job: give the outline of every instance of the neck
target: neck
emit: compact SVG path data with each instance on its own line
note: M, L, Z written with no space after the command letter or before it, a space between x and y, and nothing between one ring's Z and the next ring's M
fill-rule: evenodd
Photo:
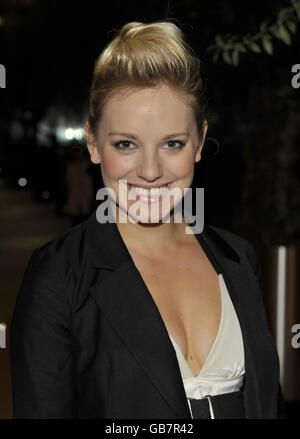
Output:
M125 223L119 223L119 208L116 204L116 211L115 222L124 241L129 248L136 248L142 252L150 252L153 254L160 254L169 250L172 251L179 247L181 243L191 235L185 234L185 229L188 225L182 215L181 218L181 222L174 222L174 213L170 214L170 218L169 222L149 223L133 223L129 220Z

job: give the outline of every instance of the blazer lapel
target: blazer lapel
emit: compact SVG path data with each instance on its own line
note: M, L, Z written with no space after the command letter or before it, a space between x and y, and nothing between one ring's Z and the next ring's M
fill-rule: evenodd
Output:
M98 271L94 284L90 287L89 292L126 346L161 395L179 418L191 418L178 363L175 351L169 337L161 316L155 303L132 259L121 236L115 223L98 224L94 215L89 218L89 234L93 249L90 256L91 266Z
M220 235L214 227L207 226L202 234L196 236L218 273L222 272L226 284L240 324L244 343L245 365L244 403L247 418L269 418L276 417L277 405L277 384L279 380L279 362L275 363L278 357L275 343L271 335L266 317L263 311L262 293L254 273L246 266L239 263L241 259L232 253L233 248L228 252L225 247L230 246L229 241Z
M241 293L249 298L249 285L244 273L241 270L239 259L227 255L219 248L228 243L209 226L204 234L196 235L203 248L204 248L208 257L218 273L222 273L224 279L231 299L237 315L239 322L241 328L244 346L245 364L245 376L247 376L247 380L245 384L244 401L246 416L250 418L254 417L259 418L261 417L260 401L256 386L257 381L251 347L251 336L249 332L251 323L245 309L240 303L240 297ZM250 393L246 391L250 382L252 389ZM255 392L252 391L255 387ZM253 314L252 319L255 318Z
M149 379L179 418L191 418L176 354L159 311L141 275L137 269L129 253L116 224L107 222L103 224L98 223L94 212L88 220L88 237L91 249L90 258L90 264L97 272L96 279L89 292L103 312L140 366L145 372ZM222 272L240 323L243 336L245 353L245 367L247 375L245 386L245 408L247 417L262 417L259 390L259 386L265 383L258 383L255 366L256 356L252 327L255 323L255 308L251 309L251 300L247 300L257 286L254 275L245 270L241 272L240 257L230 244L209 226L205 226L204 230L199 234L195 236L218 273ZM258 333L266 331L265 327L260 327Z

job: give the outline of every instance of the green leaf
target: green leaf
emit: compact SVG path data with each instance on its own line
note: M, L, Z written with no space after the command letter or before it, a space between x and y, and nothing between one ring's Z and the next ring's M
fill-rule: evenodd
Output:
M279 25L275 24L277 25L272 26L270 29L273 35L279 39L282 40L281 34L279 29Z
M264 36L263 35L262 41L262 45L265 50L267 54L272 55L273 53L273 48L270 37Z
M247 52L247 51L245 47L242 43L238 43L237 42L236 47L240 52L245 52L243 53Z
M232 62L234 66L237 66L239 62L239 51L235 49L232 54Z
M208 52L217 48L218 46L215 44L211 45L205 50Z
M291 33L295 34L297 31L297 26L295 22L289 20L289 21L286 22L287 27L288 27L291 32Z
M217 44L221 47L225 46L224 45L224 43L222 39L220 34L218 34L215 36L215 40Z
M260 25L260 27L259 27L261 32L264 33L269 22L269 20L267 20L263 21Z
M223 57L223 59L226 63L231 64L232 64L232 63L229 52L227 51L223 51L222 55Z
M279 12L278 17L281 22L285 17L288 12L289 12L289 8L284 8Z
M299 22L300 20L300 3L298 3L295 7L296 14L298 18Z
M232 36L227 39L227 43L232 43L238 39L239 38L235 35Z
M283 25L280 25L279 30L281 38L287 45L291 45L291 38L289 33Z
M259 53L261 52L261 48L253 41L250 41L247 43L249 48L254 52Z

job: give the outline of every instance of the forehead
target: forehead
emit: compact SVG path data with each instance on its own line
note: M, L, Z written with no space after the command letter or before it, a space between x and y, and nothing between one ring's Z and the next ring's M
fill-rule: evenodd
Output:
M190 125L193 114L192 108L187 102L179 91L165 84L152 87L127 87L119 90L111 95L108 99L103 108L102 119L103 124L133 124L137 126L141 124L165 124L173 126L175 128L181 127L186 128Z

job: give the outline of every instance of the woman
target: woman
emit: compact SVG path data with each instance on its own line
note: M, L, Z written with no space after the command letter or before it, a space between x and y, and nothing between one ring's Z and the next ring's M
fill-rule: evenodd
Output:
M11 338L14 417L42 418L275 418L279 416L280 387L278 354L267 323L260 280L260 272L253 246L245 239L227 231L205 224L201 233L195 233L185 215L178 218L180 202L193 180L195 162L200 160L208 125L204 115L203 92L198 60L184 40L180 29L174 23L160 21L148 24L134 22L125 24L96 61L90 95L90 115L85 127L91 161L100 166L103 181L108 194L108 218L101 206L88 219L34 252L25 273L14 311Z

